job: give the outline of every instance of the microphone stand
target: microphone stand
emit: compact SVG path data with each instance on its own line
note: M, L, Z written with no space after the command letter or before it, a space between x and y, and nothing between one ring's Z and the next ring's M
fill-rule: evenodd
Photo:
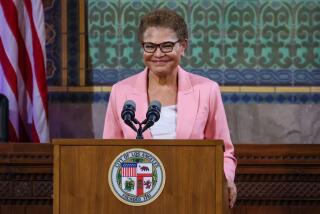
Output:
M136 125L137 123L139 127L136 132L137 132L136 139L144 139L142 134L143 132L143 130L142 125L146 123L145 122L144 120L141 124L135 117L133 121Z
M136 139L144 139L142 133L142 128L141 123L139 123L139 127L137 131L137 134Z
M146 114L146 119L140 123L135 117L135 104L133 101L129 100L127 101L126 101L122 111L121 116L125 123L134 130L137 134L136 139L144 139L142 133L149 128L154 125L155 122L159 120L161 108L161 103L158 101L151 101L150 105ZM133 124L137 124L139 126L137 130L136 126ZM144 127L141 126L144 124Z

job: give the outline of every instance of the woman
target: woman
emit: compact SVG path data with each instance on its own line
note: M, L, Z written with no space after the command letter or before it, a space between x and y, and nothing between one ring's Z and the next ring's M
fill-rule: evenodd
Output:
M109 101L104 127L103 138L110 139L118 138L135 139L136 133L121 120L121 112L123 105L126 100L133 100L137 104L136 111L136 118L140 121L144 120L148 107L148 103L154 100L160 101L162 105L160 120L152 127L144 133L144 138L149 139L223 139L225 144L224 161L224 169L228 184L230 207L233 207L236 199L236 188L234 181L236 162L234 155L234 148L231 141L228 127L219 87L215 82L203 77L189 73L179 66L182 57L188 45L188 33L186 24L183 18L172 11L161 9L152 12L143 17L140 23L138 36L144 50L143 57L146 68L140 73L119 82L113 86Z

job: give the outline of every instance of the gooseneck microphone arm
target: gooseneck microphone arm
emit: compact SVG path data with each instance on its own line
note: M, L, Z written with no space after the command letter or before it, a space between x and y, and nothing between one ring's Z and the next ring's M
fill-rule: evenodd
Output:
M134 130L137 134L136 139L143 139L143 137L142 133L149 128L154 125L154 123L158 121L160 117L161 109L161 103L158 101L152 101L149 106L146 115L146 119L141 123L135 118L135 114L136 106L135 102L131 100L127 100L124 104L121 114L121 116L125 123ZM136 127L134 124L138 124L138 130ZM141 126L144 125L144 127Z

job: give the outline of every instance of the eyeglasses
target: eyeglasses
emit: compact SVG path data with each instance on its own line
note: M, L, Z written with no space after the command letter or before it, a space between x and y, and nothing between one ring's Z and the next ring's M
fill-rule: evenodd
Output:
M153 43L149 42L144 42L143 41L142 46L145 52L150 53L155 53L158 47L159 47L162 53L167 53L172 52L174 47L176 43L180 42L180 39L175 42L171 42L169 41L158 44Z

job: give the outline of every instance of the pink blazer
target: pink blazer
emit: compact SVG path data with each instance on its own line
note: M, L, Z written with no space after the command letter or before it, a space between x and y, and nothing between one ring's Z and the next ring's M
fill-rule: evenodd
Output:
M187 72L179 66L178 78L177 113L176 139L222 139L225 145L224 160L224 170L227 179L233 181L235 176L235 172L237 160L234 156L234 148L230 136L223 104L218 84L206 78L193 74ZM148 69L145 70L113 85L109 101L105 119L105 123L103 133L103 138L108 139L135 139L136 133L129 127L125 124L121 118L121 111L126 100L133 100L136 104L136 117L140 122L145 119L148 106L147 83L147 77ZM145 139L153 139L150 130L146 130L143 135Z

